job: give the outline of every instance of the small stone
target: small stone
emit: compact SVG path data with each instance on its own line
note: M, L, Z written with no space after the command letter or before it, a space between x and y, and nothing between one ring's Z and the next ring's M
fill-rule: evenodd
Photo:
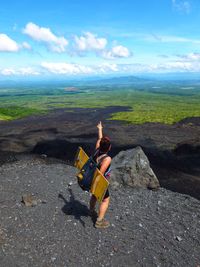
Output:
M26 207L32 207L37 205L37 201L33 196L29 194L26 194L22 196L22 203L24 203Z
M54 262L56 261L56 257L51 257L51 261Z
M44 159L48 157L47 156L46 154L41 154L41 156L40 157Z
M113 247L113 251L116 252L118 252L119 249L117 247Z
M182 242L182 238L178 236L176 236L176 240L180 242L181 240Z

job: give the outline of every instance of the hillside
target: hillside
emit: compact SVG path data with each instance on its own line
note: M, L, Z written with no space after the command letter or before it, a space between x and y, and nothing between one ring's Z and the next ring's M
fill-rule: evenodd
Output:
M34 116L23 119L0 123L1 130L0 135L0 164L6 161L10 161L17 153L27 153L46 154L51 157L59 158L71 162L74 158L78 146L82 146L89 154L93 151L97 136L96 125L100 119L103 122L105 133L111 138L112 142L111 157L115 156L120 151L140 145L146 154L160 182L161 186L174 191L188 194L199 199L200 195L200 118L188 118L176 124L170 125L166 125L158 123L148 123L141 125L128 125L118 121L107 120L113 112L125 110L123 107L110 107L102 109L59 109L49 114L41 116Z
M73 167L66 165L63 161L49 158L43 159L35 157L30 156L17 156L17 161L5 164L1 167L0 178L0 261L2 267L27 266L48 267L75 266L133 266L137 267L144 266L171 266L192 267L200 265L200 216L199 201L189 196L171 192L162 188L157 191L141 190L125 188L115 191L111 190L111 203L108 215L111 225L110 229L98 230L94 228L92 219L88 216L88 207L89 195L81 190L76 184L75 175L76 171ZM27 207L21 202L23 194L32 194L35 202L33 207Z

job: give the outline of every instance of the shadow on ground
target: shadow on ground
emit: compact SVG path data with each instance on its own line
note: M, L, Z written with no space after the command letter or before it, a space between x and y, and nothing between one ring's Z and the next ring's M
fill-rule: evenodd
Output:
M62 199L64 201L64 205L62 208L63 213L67 215L74 216L75 219L79 221L85 228L85 223L82 219L82 217L88 217L89 215L89 210L87 206L79 201L75 199L75 197L71 188L68 188L69 194L70 194L70 198L69 201L61 194L58 195L58 198Z

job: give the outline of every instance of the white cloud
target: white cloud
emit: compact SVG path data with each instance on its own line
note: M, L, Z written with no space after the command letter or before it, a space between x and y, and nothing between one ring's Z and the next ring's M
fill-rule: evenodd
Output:
M87 32L83 34L85 35L79 37L77 36L74 37L75 43L75 48L79 51L97 51L102 50L106 47L107 43L107 40L104 38L97 38L96 35L93 34L89 32Z
M114 46L110 51L103 51L102 54L103 57L108 59L121 58L127 58L131 56L131 52L128 50L129 49L123 46L119 45L118 46Z
M1 74L5 76L15 75L16 73L16 71L14 69L10 68L6 68L1 70Z
M126 58L130 56L130 52L129 52L128 48L127 48L123 46L119 45L120 46L116 46L111 49L113 50L111 50L114 57L124 57Z
M109 73L116 72L119 70L117 64L111 64L106 62L99 65L86 66L84 65L76 64L72 64L64 62L42 62L41 65L44 69L51 73L56 74L76 75L87 74L85 75L96 74L104 74Z
M177 61L174 61L170 62L162 63L152 64L146 65L146 68L144 65L144 70L145 72L145 67L147 72L195 72L193 71L198 72L200 71L200 64L193 63L191 62Z
M140 73L149 71L149 67L150 68L148 65L136 63L134 64L121 64L117 67L119 68L121 72L126 73Z
M193 70L193 64L189 62L184 62L177 61L173 62L170 62L163 64L157 66L157 69L168 70L172 71L176 70L183 71L189 71Z
M38 75L41 73L39 71L32 69L34 68L28 67L22 67L24 68L20 68L18 72L18 74L25 76L32 75Z
M81 53L80 55L84 52L94 52L99 56L108 59L122 58L126 58L131 56L131 52L126 47L121 45L117 45L111 48L110 50L106 49L107 44L108 42L106 38L98 38L95 34L88 32L87 32L83 34L85 35L79 37L77 36L74 37L75 44L75 48L76 52Z
M17 69L9 68L5 68L1 70L0 69L0 74L4 76L11 76L15 75L22 76L37 75L41 74L39 72L39 71L32 69L34 68L28 67L24 67Z
M23 42L21 46L25 49L30 50L32 49L31 45L26 42Z
M158 42L157 41L165 43L187 43L200 44L200 40L196 39L192 39L178 36L162 35L154 34L146 34L148 35L144 35L143 34L142 39L146 41L156 42L154 41Z
M116 68L119 73L133 74L140 73L160 73L179 72L199 72L200 70L200 62L189 62L177 61L173 61L171 62L162 63L146 64L137 64L139 63L131 64L120 64L116 65ZM104 73L106 73L109 71L106 68Z
M188 53L190 54L182 55L178 55L176 56L184 60L191 61L200 61L200 53Z
M185 42L190 42L191 40L187 38L175 36L160 36L159 38L161 42L166 42L166 43L170 42L168 43L172 42L176 42L180 43Z
M172 5L174 10L179 11L179 12L189 14L191 11L191 5L189 1L181 0L172 0Z
M49 28L41 27L31 22L29 22L25 27L23 31L24 34L26 34L36 41L45 43L49 48L51 51L58 52L58 53L65 52L66 48L67 44L68 46L68 41L63 37L58 37L54 34L53 34Z
M94 71L91 67L83 65L76 64L72 64L63 62L43 62L42 61L41 66L49 72L55 74L68 74L72 75L81 74L90 74L94 72Z
M187 56L188 59L195 60L199 61L200 59L200 53L189 53Z
M19 51L20 47L17 43L5 34L0 34L0 52L15 52Z
M105 63L98 65L96 68L97 73L104 73L113 72L117 72L119 69L117 64L112 64L105 62Z

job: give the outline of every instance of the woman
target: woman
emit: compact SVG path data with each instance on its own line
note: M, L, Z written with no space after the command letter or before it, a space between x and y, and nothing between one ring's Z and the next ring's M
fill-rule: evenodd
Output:
M94 155L94 159L98 164L99 162L99 168L101 172L105 177L107 179L108 179L110 175L110 171L111 157L107 155L107 154L111 148L110 138L103 136L103 132L102 127L103 129L101 122L97 125L98 131L98 139L96 143L96 151ZM105 194L104 198L99 207L98 217L96 221L95 226L97 228L106 228L110 226L110 223L106 220L104 218L105 215L109 205L110 199L109 191L107 190ZM90 210L91 214L94 214L95 210L95 206L97 201L96 197L93 194L90 200Z

